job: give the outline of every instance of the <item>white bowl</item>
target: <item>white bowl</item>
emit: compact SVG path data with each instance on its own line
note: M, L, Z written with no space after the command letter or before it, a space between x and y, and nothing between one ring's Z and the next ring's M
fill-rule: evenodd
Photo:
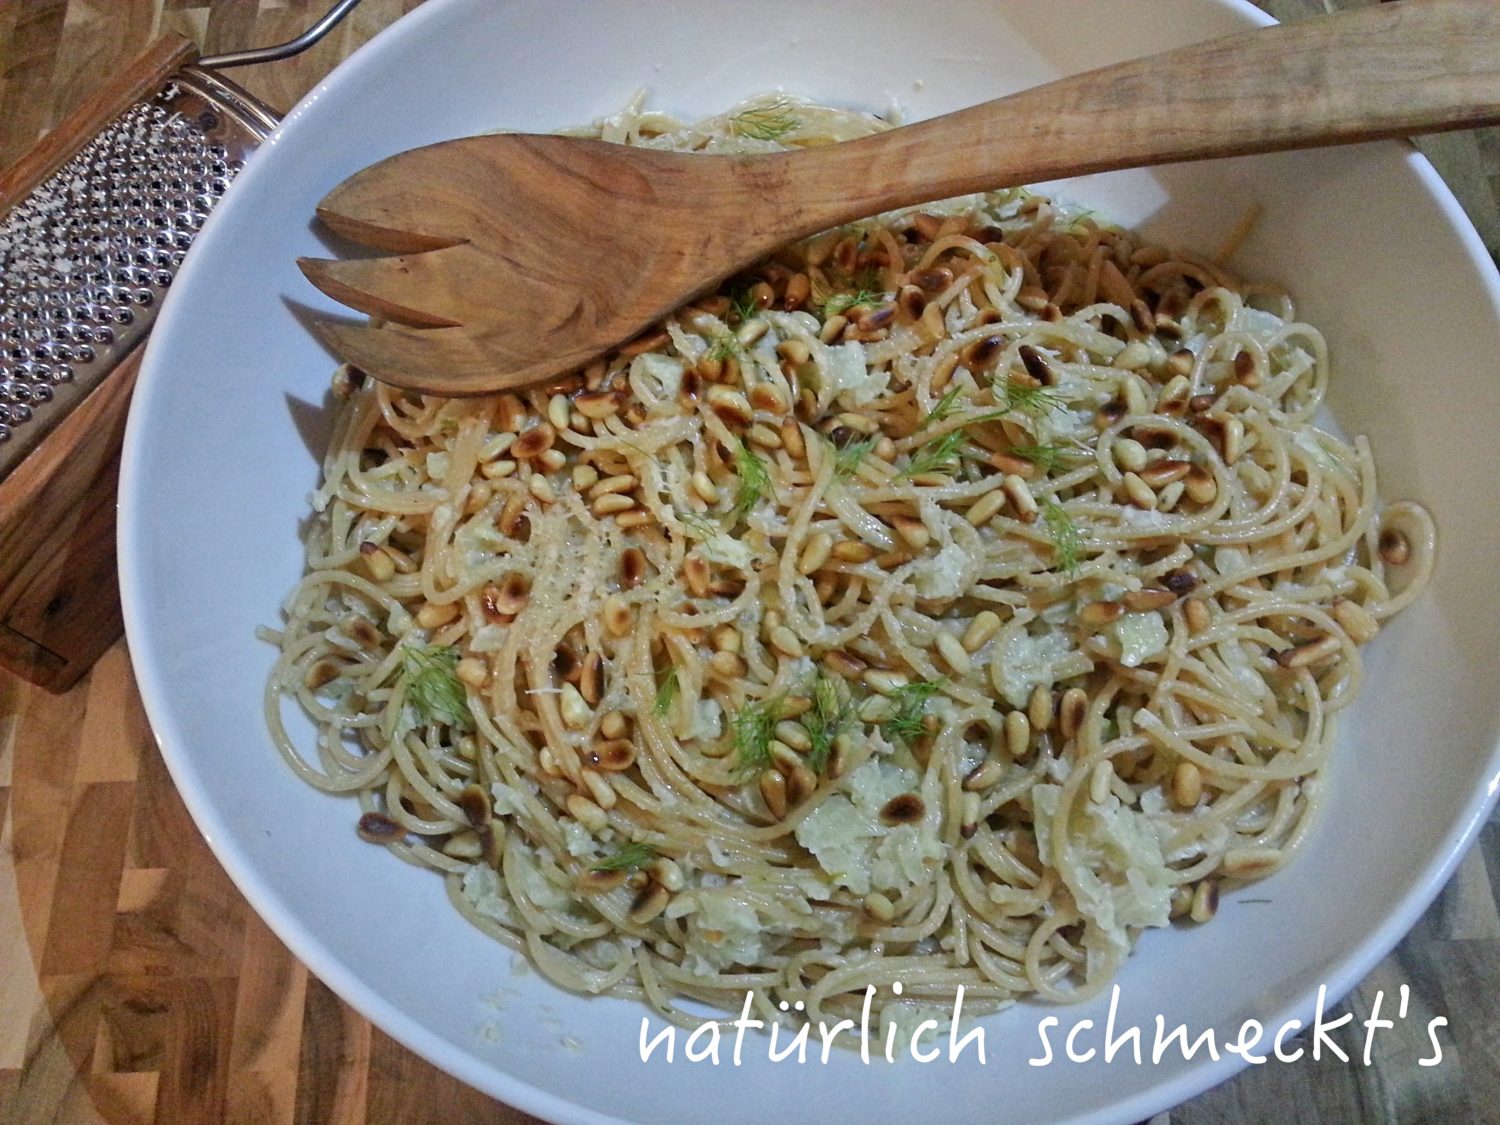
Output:
M743 1067L638 1060L641 1006L567 996L529 973L451 910L438 877L406 866L355 838L353 803L315 793L282 764L262 725L260 691L274 651L254 638L302 571L299 528L327 434L329 357L304 328L304 306L331 308L297 274L294 258L323 250L311 221L315 202L346 174L400 149L501 126L539 132L594 119L648 86L653 105L693 115L776 86L826 101L929 116L1067 73L1266 22L1239 0L1134 0L1125 20L1118 0L942 0L881 8L835 0L769 9L761 0L676 0L670 5L542 0L433 0L374 41L302 102L208 222L163 311L135 395L121 479L120 569L129 639L143 697L176 783L209 843L254 907L317 975L390 1034L469 1083L533 1113L564 1120L781 1120L1138 1120L1228 1077L1240 1061L1183 1061L1033 1065L1042 1017L1103 1020L1105 1002L1064 1010L1022 1006L986 1021L987 1063L866 1065L846 1051L824 1064L768 1063L763 1043L749 1042ZM1404 145L1386 144L1091 178L1064 185L1064 194L1178 245L1211 249L1253 200L1266 211L1235 263L1244 274L1284 281L1335 350L1334 410L1345 426L1373 437L1385 497L1421 497L1443 532L1437 580L1373 645L1364 695L1342 726L1328 805L1309 847L1286 872L1226 901L1212 926L1147 934L1121 973L1118 1025L1217 1027L1224 1042L1250 1016L1272 1028L1310 1012L1320 983L1339 997L1394 945L1446 879L1496 793L1500 688L1493 569L1500 547L1491 483L1500 479L1500 385L1489 373L1500 346L1500 285L1480 243L1429 166Z

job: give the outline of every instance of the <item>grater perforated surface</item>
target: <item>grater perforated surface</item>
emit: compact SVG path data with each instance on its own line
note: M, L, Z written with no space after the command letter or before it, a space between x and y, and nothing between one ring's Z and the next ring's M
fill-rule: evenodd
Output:
M0 475L77 399L144 337L192 241L259 139L197 91L173 81L151 100L131 107L94 137L66 164L0 219Z

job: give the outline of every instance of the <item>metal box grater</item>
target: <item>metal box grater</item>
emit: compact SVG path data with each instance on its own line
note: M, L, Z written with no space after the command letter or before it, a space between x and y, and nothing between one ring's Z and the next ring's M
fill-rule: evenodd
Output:
M321 39L359 0L343 0L291 44L195 61L194 46L179 37L165 37L41 140L16 166L0 173L0 665L55 691L70 687L119 636L122 629L114 564L114 500L125 412L146 336L194 238L245 162L277 125L278 115L217 73L216 69L289 57Z

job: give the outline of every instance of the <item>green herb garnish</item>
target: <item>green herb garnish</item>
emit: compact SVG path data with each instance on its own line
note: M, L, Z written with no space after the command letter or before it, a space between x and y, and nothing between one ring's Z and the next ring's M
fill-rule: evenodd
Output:
M650 845L637 842L633 842L623 846L613 854L594 864L592 870L598 872L631 871L646 865L657 857L657 851Z
M968 436L961 427L949 431L939 437L929 440L913 450L909 464L900 475L905 478L935 471L951 472L957 469L966 450Z
M808 765L816 773L822 774L830 758L834 740L848 726L854 715L853 701L844 697L840 690L840 681L825 674L820 667L816 674L812 691L813 709L802 721L812 744L807 756Z
M443 724L464 729L472 728L472 717L469 711L465 689L455 674L460 654L456 646L409 645L403 645L401 678L405 686L405 699L412 704L422 722Z
M1082 548L1082 538L1078 527L1063 507L1055 501L1050 500L1042 506L1042 516L1053 542L1059 569L1070 574L1077 572Z
M709 359L721 362L737 356L741 353L742 349L738 339L734 333L726 329L717 333L712 340L707 355Z
M1037 418L1063 406L1063 399L1054 391L1045 387L1033 387L1007 378L996 383L994 392L1004 408L1002 413L1017 412Z
M735 467L738 478L735 502L731 512L733 518L737 519L747 515L770 489L770 477L765 461L751 450L742 439L735 453Z
M759 701L748 703L733 715L730 721L738 771L752 775L760 773L771 765L770 744L773 740L775 727L780 718L782 698L778 696Z
M677 667L671 664L664 674L659 674L656 693L653 706L654 713L658 716L664 716L670 711L678 696L680 688Z
M1067 447L1055 445L1024 445L1013 447L1007 451L1014 456L1031 462L1050 474L1063 467L1065 460L1075 452Z
M875 305L884 301L884 293L870 288L863 287L851 292L837 292L823 300L821 305L822 317L825 321L835 315L839 315L856 306L863 305Z
M733 299L730 314L737 317L740 322L748 321L760 315L763 311L761 307L751 295L751 289L747 288Z
M957 401L963 389L961 386L953 386L938 402L926 416L921 424L923 429L939 424L960 409Z
M800 128L802 120L792 111L793 103L785 98L778 98L765 104L748 108L730 116L728 120L730 132L734 135L768 141L780 140Z
M845 478L854 474L866 456L871 452L878 441L877 437L872 436L867 438L850 442L840 448L836 446L834 474L836 478Z
M942 682L918 681L898 688L893 692L893 700L896 706L896 714L881 725L882 732L887 739L893 741L898 739L909 742L924 733L923 720L927 703L940 688Z

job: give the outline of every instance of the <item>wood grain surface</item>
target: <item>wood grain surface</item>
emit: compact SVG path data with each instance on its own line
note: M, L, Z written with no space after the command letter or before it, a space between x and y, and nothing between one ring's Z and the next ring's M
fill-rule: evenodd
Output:
M197 833L166 773L141 710L124 647L117 644L76 689L57 697L0 673L0 1122L331 1122L335 1123L518 1122L532 1120L467 1088L418 1059L350 1010L293 958L244 903ZM1500 1122L1500 821L1492 819L1448 886L1407 938L1336 1010L1364 1020L1382 993L1387 1018L1402 984L1411 988L1411 1016L1376 1037L1371 1066L1332 1057L1256 1067L1155 1120L1180 1125L1246 1125L1261 1122ZM53 123L162 31L181 31L212 52L289 39L318 14L323 0L0 0L0 168L12 163ZM266 102L284 109L360 42L417 4L417 0L365 0L349 23L309 55L235 75ZM1494 131L1450 135L1424 144L1495 252L1500 246L1500 144ZM1330 6L1318 0L1259 0L1280 19L1295 19ZM1443 1015L1441 1065L1426 1067L1429 1017Z

